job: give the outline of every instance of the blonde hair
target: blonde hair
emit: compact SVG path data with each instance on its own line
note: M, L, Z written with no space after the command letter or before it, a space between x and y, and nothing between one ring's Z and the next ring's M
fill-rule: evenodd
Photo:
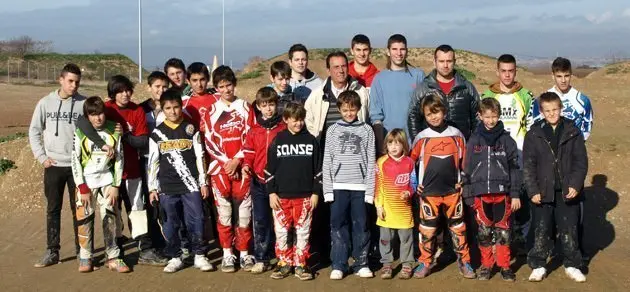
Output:
M403 155L409 155L410 147L408 141L407 136L404 130L399 128L394 128L396 129L391 130L386 136L384 140L384 153L388 153L387 145L391 142L395 141L399 143L403 146Z

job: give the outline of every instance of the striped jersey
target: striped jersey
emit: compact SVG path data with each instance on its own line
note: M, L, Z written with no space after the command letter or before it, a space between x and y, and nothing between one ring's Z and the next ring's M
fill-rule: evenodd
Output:
M563 117L573 120L575 124L582 132L585 140L587 140L591 133L593 122L593 109L590 100L586 95L572 87L567 93L563 93L554 86L547 92L554 92L558 94L561 99L563 105L562 114ZM535 122L536 121L544 119L539 106L538 99L536 99L532 108L533 117Z
M148 186L150 191L156 191L167 194L181 194L200 191L199 186L206 185L206 178L204 168L204 160L203 150L200 133L191 122L184 120L178 124L165 120L162 124L158 125L153 131L150 136L149 143L149 159Z
M414 162L410 157L406 156L396 159L388 155L384 155L379 158L376 163L376 180L375 199L374 203L375 207L380 207L384 208L385 214L385 220L377 219L376 225L383 227L398 229L408 229L414 226L412 210L412 197L405 200L401 199L401 193L407 191L413 196L417 183Z
M71 163L74 181L77 186L85 184L91 189L99 188L110 185L116 186L120 186L122 178L123 168L123 154L121 137L115 130L116 123L108 120L102 129L96 129L97 133L105 143L115 149L115 156L112 160L107 156L107 152L99 148L78 128L75 130Z

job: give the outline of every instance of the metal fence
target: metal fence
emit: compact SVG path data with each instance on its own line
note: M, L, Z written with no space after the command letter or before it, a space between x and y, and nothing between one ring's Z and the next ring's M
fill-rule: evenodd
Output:
M9 59L5 62L4 66L0 65L0 80L8 83L53 82L57 80L62 69L67 63L55 62L26 61L22 60ZM132 81L137 82L138 74L137 68L124 69L102 65L95 66L91 65L87 67L81 67L82 73L82 81L107 81L111 76L118 75L124 75L130 78Z

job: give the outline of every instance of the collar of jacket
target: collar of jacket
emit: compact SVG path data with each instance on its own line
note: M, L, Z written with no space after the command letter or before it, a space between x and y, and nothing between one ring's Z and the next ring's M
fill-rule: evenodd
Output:
M441 93L441 89L439 86L437 79L437 71L438 70L434 69L425 77L424 82L426 82L428 87L432 89L438 89ZM454 70L454 77L455 83L452 89L451 88L451 92L454 92L461 89L466 88L466 84L467 80L456 70Z
M560 137L559 144L563 144L576 136L576 135L581 134L580 130L575 126L573 121L567 118L561 117L559 123L563 123L563 130ZM543 128L548 123L544 119L534 123L531 127L532 133L541 138L546 140Z
M330 77L328 77L325 81L325 83L323 89L323 94L322 99L329 102L332 100L331 96L335 96L332 93L332 82ZM360 84L359 84L357 80L348 75L347 80L346 90L351 90L353 91L359 89Z
M360 126L364 124L364 122L359 121L358 118L351 122L347 122L342 119L338 120L336 123L342 126L352 126L350 127Z
M504 92L502 91L500 86L500 82L495 83L489 86L489 88L493 93L500 94L508 94L515 93L521 90L524 87L517 81L515 81L513 86L509 92Z

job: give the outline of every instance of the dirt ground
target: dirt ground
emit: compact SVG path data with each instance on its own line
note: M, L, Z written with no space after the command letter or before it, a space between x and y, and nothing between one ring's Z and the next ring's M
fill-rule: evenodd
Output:
M269 272L258 277L240 272L230 275L217 272L205 273L189 268L172 275L164 275L159 268L135 265L137 254L134 248L128 250L128 262L133 266L134 272L126 275L119 275L102 269L91 274L81 275L76 272L77 264L73 257L72 234L67 201L63 212L62 243L62 264L43 269L36 269L31 266L43 251L45 243L45 217L41 166L34 160L26 137L0 144L0 156L15 161L17 167L0 177L0 272L0 291L55 291L65 289L71 291L96 290L108 291L130 289L141 291L151 290L234 291L334 291L382 291L387 289L408 290L415 288L448 291L480 290L495 291L510 289L520 291L568 291L572 290L625 291L630 290L630 267L626 264L630 259L627 249L630 239L628 226L630 203L622 199L628 197L630 158L630 125L627 121L630 91L627 86L629 78L606 78L591 77L575 79L574 86L584 92L591 98L595 113L593 134L587 143L589 154L589 173L586 180L585 227L586 249L594 255L588 267L588 282L584 284L573 283L565 276L562 268L555 269L543 283L528 283L526 279L531 270L520 260L516 261L517 282L513 284L503 282L496 276L489 282L465 280L458 275L454 264L439 267L436 273L423 280L402 280L359 279L354 276L335 282L328 279L329 268L324 268L318 278L310 282L301 282L293 277L278 282L268 278ZM55 88L54 86L0 85L0 98L3 102L0 112L0 136L26 131L33 109L38 99ZM537 94L551 86L549 75L521 74L521 82ZM262 84L250 82L241 82L238 89L241 96L247 96ZM84 95L105 94L103 87L88 87L81 91ZM97 236L98 255L102 257L102 240ZM476 84L480 92L486 87ZM144 93L137 89L140 100ZM97 226L96 235L101 230Z

